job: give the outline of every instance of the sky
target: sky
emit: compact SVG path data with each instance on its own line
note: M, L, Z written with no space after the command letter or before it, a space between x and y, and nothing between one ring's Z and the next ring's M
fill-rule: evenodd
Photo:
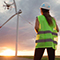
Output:
M53 1L49 0L15 0L16 2L17 7L17 11L19 11L20 8L22 11L21 15L20 13L21 16L19 18L19 29L18 44L18 55L34 55L35 43L36 33L34 29L35 24L36 16L41 15L40 10L41 9L39 9L42 3L44 2L48 2L50 5L51 6L50 15L56 19L57 24L60 30L60 12L59 14L60 10L60 0L51 0ZM17 16L16 16L13 18L0 29L0 55L4 55L2 54L5 50L5 52L8 51L8 52L12 50L12 52L13 50L15 54L16 39L16 30L17 20ZM14 13L15 15L15 8L13 8L10 10L4 9L3 5L5 5L4 2L4 0L2 0L0 2L0 26L6 21L10 18L8 17L11 17ZM56 55L60 55L60 46L59 48L60 44L60 32L57 34L59 35L58 40L58 44L56 52ZM11 3L14 1L12 0L5 0L7 3ZM30 25L27 21L31 22L31 23ZM44 54L46 55L48 53L45 52ZM14 6L13 4L12 7ZM32 24L34 25L31 25Z

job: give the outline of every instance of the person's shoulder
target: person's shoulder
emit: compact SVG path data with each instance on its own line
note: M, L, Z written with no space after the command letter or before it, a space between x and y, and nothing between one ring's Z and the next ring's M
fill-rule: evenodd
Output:
M37 15L41 17L41 16L45 16L43 15Z
M43 17L43 15L40 15L36 16L36 18L41 17Z
M56 21L56 20L53 16L52 19Z
M53 17L52 16L52 20L56 23L56 19Z

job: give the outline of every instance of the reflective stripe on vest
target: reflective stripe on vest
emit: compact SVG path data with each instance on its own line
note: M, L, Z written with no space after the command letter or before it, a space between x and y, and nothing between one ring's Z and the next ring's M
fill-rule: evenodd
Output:
M58 34L54 32L48 31L39 31L38 34L43 34L48 33L52 33L52 35L54 35L58 36Z
M39 39L41 40L36 40L35 43L45 42L49 42L50 41L56 44L57 44L57 42L52 40L53 39ZM50 31L41 31L37 33L40 34L52 33L52 35L54 35L58 36L58 34Z
M35 43L46 42L50 42L50 41L56 44L57 44L57 42L52 40L53 39L39 39L41 40L36 40Z

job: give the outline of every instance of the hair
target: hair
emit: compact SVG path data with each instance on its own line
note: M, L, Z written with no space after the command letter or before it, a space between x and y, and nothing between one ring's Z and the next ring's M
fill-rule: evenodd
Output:
M45 16L45 17L47 21L50 26L53 25L52 18L50 14L49 15L49 10L41 8L42 11L44 16Z

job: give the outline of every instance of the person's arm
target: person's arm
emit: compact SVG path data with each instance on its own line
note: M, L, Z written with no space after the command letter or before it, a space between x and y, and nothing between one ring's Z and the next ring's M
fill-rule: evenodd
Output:
M57 23L56 24L56 29L58 33L59 31L59 29ZM56 23L56 19L53 17L55 21Z
M37 17L36 16L35 28L36 33L38 33L39 26L39 22Z
M56 24L56 29L59 33L59 29L57 23Z

